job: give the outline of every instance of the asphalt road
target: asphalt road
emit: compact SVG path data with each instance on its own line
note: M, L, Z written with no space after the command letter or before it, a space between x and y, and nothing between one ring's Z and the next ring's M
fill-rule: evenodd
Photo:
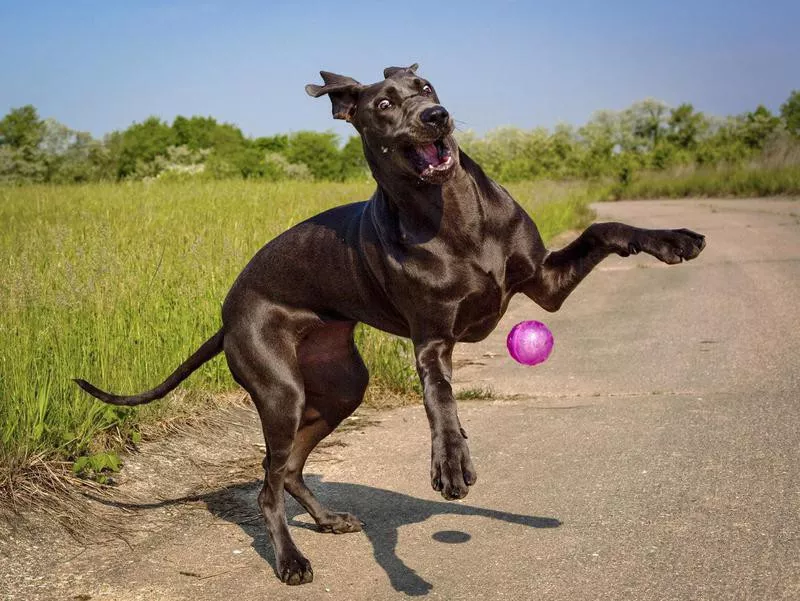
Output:
M428 487L429 435L424 412L420 406L360 417L376 423L338 435L312 461L310 484L327 504L358 515L367 525L363 533L336 536L317 533L296 505L290 505L295 540L314 565L314 583L293 589L280 584L272 572L273 556L255 509L256 480L226 488L215 487L192 501L158 503L159 499L179 498L192 486L181 479L208 480L202 457L239 454L259 441L252 423L198 445L162 453L152 448L131 461L125 483L145 505L127 517L138 534L85 549L74 557L63 551L10 598L107 599L390 599L424 595L444 599L663 600L799 599L800 591L800 203L789 199L604 203L596 207L600 220L618 220L646 227L688 227L707 235L708 247L696 261L667 268L648 256L606 260L576 291L559 313L549 315L524 298L515 303L494 335L482 343L458 348L456 378L462 389L490 388L494 399L459 403L479 477L466 500L447 503ZM515 365L504 350L505 335L513 324L524 319L545 320L555 335L555 351L547 363L530 369ZM148 477L157 457L169 457L168 479Z

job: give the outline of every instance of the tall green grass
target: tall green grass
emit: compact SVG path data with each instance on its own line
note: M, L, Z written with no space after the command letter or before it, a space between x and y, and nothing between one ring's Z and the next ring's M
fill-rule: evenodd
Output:
M660 172L647 172L638 174L629 185L613 187L611 195L615 199L679 198L694 197L760 197L780 195L800 195L800 165L767 166L755 165L712 168L682 168Z
M115 392L128 393L152 387L220 326L220 305L235 276L263 243L302 219L333 206L370 196L373 184L254 183L241 181L188 181L184 182L0 188L0 407L0 470L24 465L29 457L72 458L103 447L103 432L117 432L125 438L144 421L161 420L177 409L170 401L136 409L115 408L90 399L70 379L81 376ZM516 184L510 191L534 214L545 238L587 220L589 195L585 187L548 184ZM415 390L416 380L407 342L361 327L357 337L378 390L403 395ZM179 390L190 407L210 394L235 388L222 358L215 359L199 370Z
M592 182L576 181L557 182L548 180L539 180L530 182L518 182L506 186L507 190L526 210L533 218L545 243L561 232L585 226L592 222L594 215L589 205L605 194L606 186Z

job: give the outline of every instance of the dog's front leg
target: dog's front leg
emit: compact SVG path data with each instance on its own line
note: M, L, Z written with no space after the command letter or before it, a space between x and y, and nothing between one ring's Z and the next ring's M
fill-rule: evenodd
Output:
M637 228L624 223L593 223L575 240L563 249L548 253L532 281L523 289L524 293L548 311L556 311L587 274L605 258L613 253L624 257L641 252L645 252L668 264L674 264L693 259L698 256L705 246L705 236L686 229L666 230L654 230Z
M453 341L439 339L429 339L415 343L415 350L417 369L422 383L424 404L430 426L432 442L431 469L431 482L434 490L440 491L447 500L460 499L467 495L469 486L475 483L477 476L472 464L466 440L466 435L459 422L456 404L451 385Z

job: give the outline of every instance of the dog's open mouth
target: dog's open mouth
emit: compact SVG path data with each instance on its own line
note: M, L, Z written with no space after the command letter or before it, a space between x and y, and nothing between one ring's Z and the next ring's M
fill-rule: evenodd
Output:
M408 149L406 153L410 161L420 178L425 179L447 172L454 164L452 153L442 138L431 143L419 146L415 146Z

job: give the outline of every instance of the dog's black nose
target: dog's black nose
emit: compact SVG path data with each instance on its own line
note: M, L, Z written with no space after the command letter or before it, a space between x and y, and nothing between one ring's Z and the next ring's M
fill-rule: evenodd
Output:
M423 123L439 127L445 126L449 118L449 113L442 105L437 105L424 109L420 115L420 118Z

